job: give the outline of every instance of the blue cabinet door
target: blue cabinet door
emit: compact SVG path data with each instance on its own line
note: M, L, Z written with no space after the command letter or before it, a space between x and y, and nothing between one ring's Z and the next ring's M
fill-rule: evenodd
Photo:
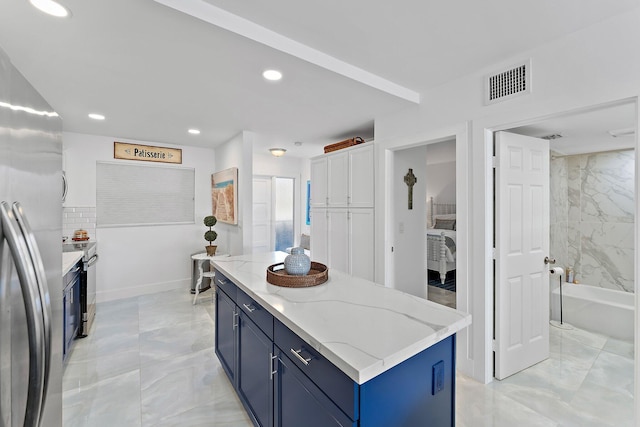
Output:
M275 426L280 427L301 426L310 427L357 426L357 422L350 419L280 350L278 350L278 373L275 386Z
M237 375L238 383L238 392L255 425L262 427L273 427L273 367L278 364L272 359L273 353L273 343L248 317L243 311L240 316L239 341L238 352L239 361Z
M237 314L235 303L222 291L216 293L216 311L215 334L215 352L219 359L224 370L231 381L235 386L236 340Z

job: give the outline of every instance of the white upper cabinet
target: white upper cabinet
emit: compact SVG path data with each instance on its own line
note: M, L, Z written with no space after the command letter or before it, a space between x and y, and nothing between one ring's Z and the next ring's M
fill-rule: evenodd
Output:
M319 157L311 160L310 169L310 178L311 182L310 189L310 207L327 207L327 186L328 182L327 157Z
M348 173L349 157L348 152L338 152L327 157L328 165L328 198L327 203L328 207L347 207L349 194L348 193Z
M373 145L367 145L349 152L349 178L348 180L349 184L348 207L374 207L374 154Z
M373 143L366 144L324 155L311 160L311 207L374 207L374 150Z

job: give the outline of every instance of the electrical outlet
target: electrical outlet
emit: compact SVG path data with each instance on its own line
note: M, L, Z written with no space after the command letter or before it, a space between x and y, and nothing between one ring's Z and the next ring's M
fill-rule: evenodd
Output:
M432 395L436 394L444 389L445 375L445 368L444 361L440 361L432 366Z
M399 222L399 232L400 234L404 234L404 229L405 227L404 222Z

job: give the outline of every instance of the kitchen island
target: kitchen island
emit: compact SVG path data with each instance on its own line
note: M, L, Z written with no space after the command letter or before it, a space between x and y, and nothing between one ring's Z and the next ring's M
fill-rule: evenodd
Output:
M282 288L266 282L266 267L284 260L286 253L274 252L231 257L213 261L216 271L216 354L254 423L261 426L315 426L348 425L366 427L432 425L441 426L454 425L455 379L455 333L471 324L471 315L358 278L330 269L327 283L309 288Z

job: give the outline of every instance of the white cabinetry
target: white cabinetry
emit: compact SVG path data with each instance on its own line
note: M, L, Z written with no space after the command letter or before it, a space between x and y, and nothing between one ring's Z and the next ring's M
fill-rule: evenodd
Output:
M312 159L311 166L311 256L314 261L324 263L330 268L342 271L374 281L374 147L372 142L365 145L342 150Z

